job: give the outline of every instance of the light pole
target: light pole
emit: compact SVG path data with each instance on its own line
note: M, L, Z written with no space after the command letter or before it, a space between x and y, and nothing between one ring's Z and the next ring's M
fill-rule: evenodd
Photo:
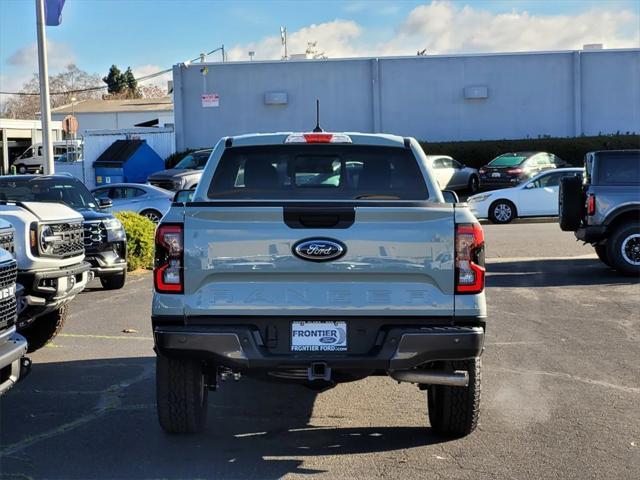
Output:
M44 158L44 173L49 175L54 173L54 160L50 126L51 119L50 110L50 99L47 58L47 48L45 24L45 15L44 0L36 0L37 28L39 76L40 94L41 118L42 138Z

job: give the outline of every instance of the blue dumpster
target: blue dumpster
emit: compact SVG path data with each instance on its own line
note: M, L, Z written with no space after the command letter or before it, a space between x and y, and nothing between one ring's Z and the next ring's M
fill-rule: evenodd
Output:
M133 183L145 183L149 175L165 168L163 159L143 140L116 140L111 146L107 148L93 164L95 172L96 185L100 185L124 182Z

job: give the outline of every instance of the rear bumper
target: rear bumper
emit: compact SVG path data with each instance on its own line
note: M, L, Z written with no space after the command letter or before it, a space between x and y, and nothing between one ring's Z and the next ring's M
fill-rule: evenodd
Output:
M0 333L0 395L17 383L23 376L23 370L28 371L29 361L22 362L27 350L27 342L22 336L15 333L15 326L10 329Z
M217 365L239 370L262 370L273 371L307 367L314 362L322 362L334 370L403 370L412 368L428 362L443 360L460 360L478 357L482 353L484 341L484 327L448 326L405 328L390 328L380 345L374 347L369 353L362 355L350 355L346 353L320 352L293 352L286 354L273 354L263 345L259 332L247 326L181 326L157 325L154 331L155 348L161 353L168 356L185 356L210 361Z
M485 189L506 188L515 186L519 184L526 179L523 178L515 177L502 177L497 179L493 179L485 176L480 176L480 189Z
M576 238L587 243L595 243L599 242L605 238L606 230L606 226L602 226L590 226L580 227L575 233Z

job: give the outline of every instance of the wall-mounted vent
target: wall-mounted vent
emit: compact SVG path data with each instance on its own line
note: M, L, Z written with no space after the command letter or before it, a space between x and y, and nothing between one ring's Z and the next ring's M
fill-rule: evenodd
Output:
M488 98L488 86L469 86L464 88L464 99L484 99Z
M286 92L266 92L264 98L264 103L267 105L286 105L288 102L288 97Z

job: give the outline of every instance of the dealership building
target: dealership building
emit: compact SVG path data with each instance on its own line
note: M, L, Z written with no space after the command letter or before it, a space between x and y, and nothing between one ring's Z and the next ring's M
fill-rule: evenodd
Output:
M174 107L177 150L211 146L222 136L258 132L311 130L315 125L315 100L319 98L321 125L327 131L382 132L414 137L427 141L472 140L535 138L542 136L565 137L614 133L640 132L640 49L588 49L574 51L447 55L403 57L180 64L173 67Z

